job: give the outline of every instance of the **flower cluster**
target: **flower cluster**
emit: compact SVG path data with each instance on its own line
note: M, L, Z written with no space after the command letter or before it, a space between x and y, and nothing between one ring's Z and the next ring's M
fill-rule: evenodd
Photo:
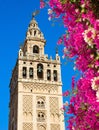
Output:
M99 77L94 77L94 79L92 81L92 89L97 91L99 88Z
M62 18L64 26L67 30L66 34L62 35L58 42L58 44L64 43L65 48L64 49L64 56L66 57L73 58L74 56L75 62L75 67L82 72L82 76L80 78L76 83L76 86L73 78L72 88L72 92L73 96L71 98L70 103L69 105L66 101L66 108L68 105L68 114L72 114L68 121L68 128L71 130L98 130L99 128L99 0L49 0L49 5L51 9L49 11L49 15L50 19L54 17L57 18ZM68 96L70 92L66 91L67 92L62 95Z
M40 8L44 8L45 7L45 3L44 0L40 0Z

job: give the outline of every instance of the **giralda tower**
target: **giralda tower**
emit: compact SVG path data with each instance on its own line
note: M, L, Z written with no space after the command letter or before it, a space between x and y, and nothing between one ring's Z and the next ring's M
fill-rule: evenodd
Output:
M32 18L29 25L24 43L24 45L20 48L17 61L12 73L12 77L10 83L10 101L9 108L10 106L9 121L9 130L64 130L64 124L63 120L64 118L60 110L63 104L62 99L62 88L61 75L60 58L57 52L55 58L55 59L50 58L49 60L47 55L44 52L44 47L46 42L43 35L38 26L38 24L34 18Z

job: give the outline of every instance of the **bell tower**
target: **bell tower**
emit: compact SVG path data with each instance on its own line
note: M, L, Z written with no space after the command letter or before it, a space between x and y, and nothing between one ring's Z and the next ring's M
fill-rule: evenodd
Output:
M10 83L10 101L9 108L10 106L9 121L9 130L64 130L64 124L63 120L64 118L61 112L60 108L61 108L63 104L62 99L62 88L61 75L60 58L57 52L54 60L50 57L48 60L48 54L47 56L44 52L44 48L46 41L44 38L43 34L40 30L36 21L34 16L30 22L27 32L24 44L20 49L18 55L18 59L12 73L12 75Z

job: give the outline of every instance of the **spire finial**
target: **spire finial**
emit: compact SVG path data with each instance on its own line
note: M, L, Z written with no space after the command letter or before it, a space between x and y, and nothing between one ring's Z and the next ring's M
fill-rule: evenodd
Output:
M56 54L58 54L58 46L56 46Z
M23 42L21 42L20 45L20 49L24 48L23 47Z
M33 18L40 13L40 10L37 10L32 13L32 18Z

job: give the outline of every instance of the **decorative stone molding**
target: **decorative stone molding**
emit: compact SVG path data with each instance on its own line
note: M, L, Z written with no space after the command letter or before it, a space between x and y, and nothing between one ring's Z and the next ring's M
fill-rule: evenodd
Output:
M50 112L56 114L54 113L59 113L59 102L58 97L50 97Z
M58 86L49 84L35 83L23 83L23 90L26 92L31 92L31 89L33 93L47 93L54 94L58 94Z
M50 97L50 114L51 122L59 122L60 121L59 110L59 102L57 97Z
M31 112L32 113L33 106L32 103L32 96L30 95L23 95L23 112Z
M31 95L23 95L23 118L24 120L28 120L31 121L33 117L33 105L32 100L33 100Z
M23 130L33 130L33 124L31 123L23 123Z
M60 125L56 124L51 124L51 130L60 130Z
M37 124L37 130L48 130L46 128L46 124L42 124L44 123L40 124Z

